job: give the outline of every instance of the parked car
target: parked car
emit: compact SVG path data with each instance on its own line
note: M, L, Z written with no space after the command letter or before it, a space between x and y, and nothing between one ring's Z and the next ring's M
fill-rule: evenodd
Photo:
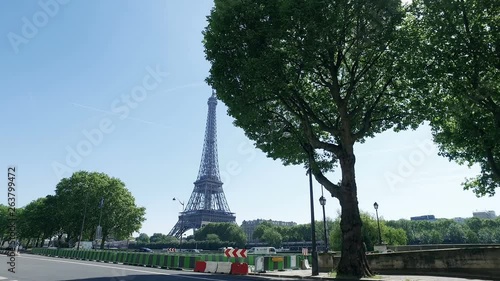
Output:
M201 252L197 249L182 249L181 252L195 253L199 253Z
M153 251L151 249L143 247L140 248L135 251L138 252L148 252L152 253Z

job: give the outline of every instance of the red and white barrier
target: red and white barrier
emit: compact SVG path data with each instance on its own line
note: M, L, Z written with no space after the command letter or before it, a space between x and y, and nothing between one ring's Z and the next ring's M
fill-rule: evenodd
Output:
M216 273L218 265L218 263L216 262L211 261L207 261L206 263L206 267L204 272L207 273Z
M216 273L229 274L231 273L232 262L217 262L217 266Z
M225 253L226 257L235 257L246 258L247 256L246 254L247 250L245 249L228 249L224 251L226 252Z
M194 272L205 272L207 264L205 261L196 261L195 265Z
M240 275L248 275L249 271L249 267L247 263L218 262L210 261L196 261L195 265L194 272L213 273L225 274Z
M233 263L231 266L231 274L234 275L247 275L249 272L249 268L247 263Z

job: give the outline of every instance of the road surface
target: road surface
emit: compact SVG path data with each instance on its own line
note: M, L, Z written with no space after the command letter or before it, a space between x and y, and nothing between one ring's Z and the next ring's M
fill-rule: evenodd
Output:
M304 280L299 277L310 277L311 270L304 270L280 272L271 272L263 276L241 276L218 274L211 274L197 273L190 271L178 271L136 266L129 266L118 264L83 261L25 254L15 257L15 273L8 272L11 267L8 263L9 257L0 254L0 281L71 281L75 280L90 281L197 281L225 281L286 280ZM389 281L473 281L478 279L469 279L422 276L381 276L382 280ZM322 273L322 278L326 277L326 273Z
M83 261L67 259L46 257L34 255L24 254L15 258L15 273L8 272L11 267L8 263L9 257L2 255L0 259L1 268L0 271L0 281L70 281L74 280L91 281L169 281L173 280L186 281L199 281L236 280L241 281L254 280L261 280L263 279L250 276L240 276L217 274L208 274L184 271L169 270L145 267L133 266L127 266L119 264ZM274 278L270 280L284 280L280 278ZM285 280L293 280L289 278Z

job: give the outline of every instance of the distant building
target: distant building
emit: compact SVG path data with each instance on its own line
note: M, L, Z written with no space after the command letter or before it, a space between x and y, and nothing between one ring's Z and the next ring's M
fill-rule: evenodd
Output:
M294 222L275 221L273 220L256 219L256 220L243 221L241 227L247 237L247 242L256 242L257 240L253 238L253 234L258 225L259 225L264 222L267 222L273 225L278 226L294 226L298 224Z
M467 218L457 217L452 219L454 220L454 221L458 223L464 223L466 219Z
M410 217L411 221L435 221L436 219L434 215L422 215L424 216L420 216Z
M495 211L489 210L491 211L481 211L473 212L473 217L479 218L482 219L492 219L496 218L496 214Z

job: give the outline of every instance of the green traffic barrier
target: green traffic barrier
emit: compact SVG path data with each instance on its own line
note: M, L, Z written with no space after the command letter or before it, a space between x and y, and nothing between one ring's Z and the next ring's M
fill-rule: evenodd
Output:
M152 263L153 256L156 254L153 253L149 253L144 257L142 265L145 266L150 267Z
M142 266L145 264L146 257L146 254L144 253L139 253L138 258L137 264L135 265Z
M133 253L127 253L127 255L125 256L123 264L127 264L125 265L131 264L131 260L132 260Z
M31 253L35 254L49 256L56 256L61 258L65 258L113 263L121 263L131 265L152 267L176 269L178 268L187 269L194 269L197 261L205 260L206 261L222 261L241 262L246 259L240 258L228 258L223 255L218 254L208 255L201 255L169 254L147 253L128 252L118 251L108 251L81 249L80 250L72 249L58 249L34 248ZM247 259L252 261L254 261L253 257Z
M111 262L112 258L111 252L107 251L106 251L104 255L103 261L106 263L107 263Z
M268 271L279 270L283 270L284 268L284 257L282 256L265 256L264 259L264 270L270 270Z
M136 265L137 263L138 258L138 254L136 253L134 253L130 255L131 257L130 264L132 265Z
M113 252L111 253L110 262L112 263L116 263L117 259L117 252Z
M102 262L107 262L108 257L108 253L107 251L103 251L99 253L101 253L101 254L98 260Z
M92 251L88 250L85 250L83 251L84 255L84 260L90 260L91 258Z
M125 263L127 255L127 253L125 252L120 252L119 254L118 252L117 262L120 263Z

